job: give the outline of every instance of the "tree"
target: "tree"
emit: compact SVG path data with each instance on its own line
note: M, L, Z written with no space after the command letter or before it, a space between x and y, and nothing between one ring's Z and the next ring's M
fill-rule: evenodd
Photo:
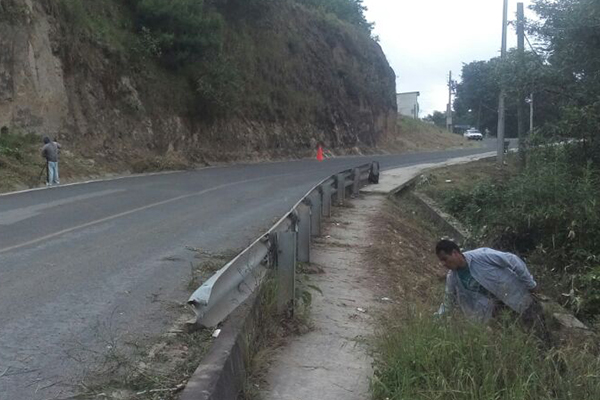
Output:
M461 82L456 87L457 92L454 104L457 123L475 126L482 131L488 129L493 133L497 131L498 113L497 115L500 87L503 83L506 90L506 127L507 137L516 137L517 129L517 102L525 99L517 99L520 87L525 94L536 93L536 120L544 123L557 121L558 111L557 95L561 92L556 83L555 72L545 61L533 52L525 52L525 73L521 76L517 73L519 60L516 52L513 48L508 53L506 58L503 62L499 57L484 61L476 61L463 65Z
M592 144L585 150L590 150L588 159L596 157L600 163L600 102L600 34L600 2L596 0L537 0L531 8L539 15L540 21L532 25L530 31L546 44L541 50L554 71L555 81L562 111L560 122L554 126L554 130L570 136L584 138Z
M435 125L439 127L444 128L446 127L446 112L434 111L433 113L429 115L424 118L425 121L433 122Z

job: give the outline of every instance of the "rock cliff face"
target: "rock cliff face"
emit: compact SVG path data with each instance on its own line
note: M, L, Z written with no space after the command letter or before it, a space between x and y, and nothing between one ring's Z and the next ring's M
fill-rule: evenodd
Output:
M228 7L217 8L224 22L224 40L221 56L232 69L235 85L217 113L197 96L202 89L202 75L192 80L178 71L169 70L138 47L146 46L133 24L130 10L121 1L100 0L67 12L74 4L72 0L0 0L0 125L13 130L57 136L90 157L120 160L172 153L193 161L268 158L307 154L319 142L330 148L346 149L376 145L380 137L396 128L395 77L380 47L362 30L327 15L287 0L281 0L277 7L268 7L259 17L245 18L230 12Z

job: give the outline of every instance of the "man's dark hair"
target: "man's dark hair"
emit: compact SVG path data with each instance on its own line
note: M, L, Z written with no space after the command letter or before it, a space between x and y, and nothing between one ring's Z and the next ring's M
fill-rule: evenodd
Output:
M45 144L51 143L50 142L50 138L46 136L46 137L43 138L44 145Z
M460 253L461 251L459 246L454 242L450 240L444 239L442 240L441 240L437 243L435 251L436 251L436 255L438 255L442 252L449 255L454 251L458 251Z

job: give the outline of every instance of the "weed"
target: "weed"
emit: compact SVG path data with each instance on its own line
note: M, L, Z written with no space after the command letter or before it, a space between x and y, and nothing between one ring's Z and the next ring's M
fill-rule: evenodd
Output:
M579 349L567 348L546 352L539 349L535 338L527 334L515 324L506 324L496 329L459 318L435 320L427 307L421 308L417 306L399 318L395 315L386 321L377 345L380 358L372 385L375 399L495 399L595 399L600 397L600 379L597 374L600 362L593 354L583 352Z

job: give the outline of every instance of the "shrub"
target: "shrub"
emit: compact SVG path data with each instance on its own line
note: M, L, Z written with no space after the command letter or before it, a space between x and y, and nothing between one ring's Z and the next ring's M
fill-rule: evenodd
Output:
M179 68L187 64L208 59L213 56L219 54L223 43L223 21L220 15L207 9L202 0L133 0L134 13L138 29L145 34L147 43L149 34L154 38L150 42L157 47L166 65L172 68Z

